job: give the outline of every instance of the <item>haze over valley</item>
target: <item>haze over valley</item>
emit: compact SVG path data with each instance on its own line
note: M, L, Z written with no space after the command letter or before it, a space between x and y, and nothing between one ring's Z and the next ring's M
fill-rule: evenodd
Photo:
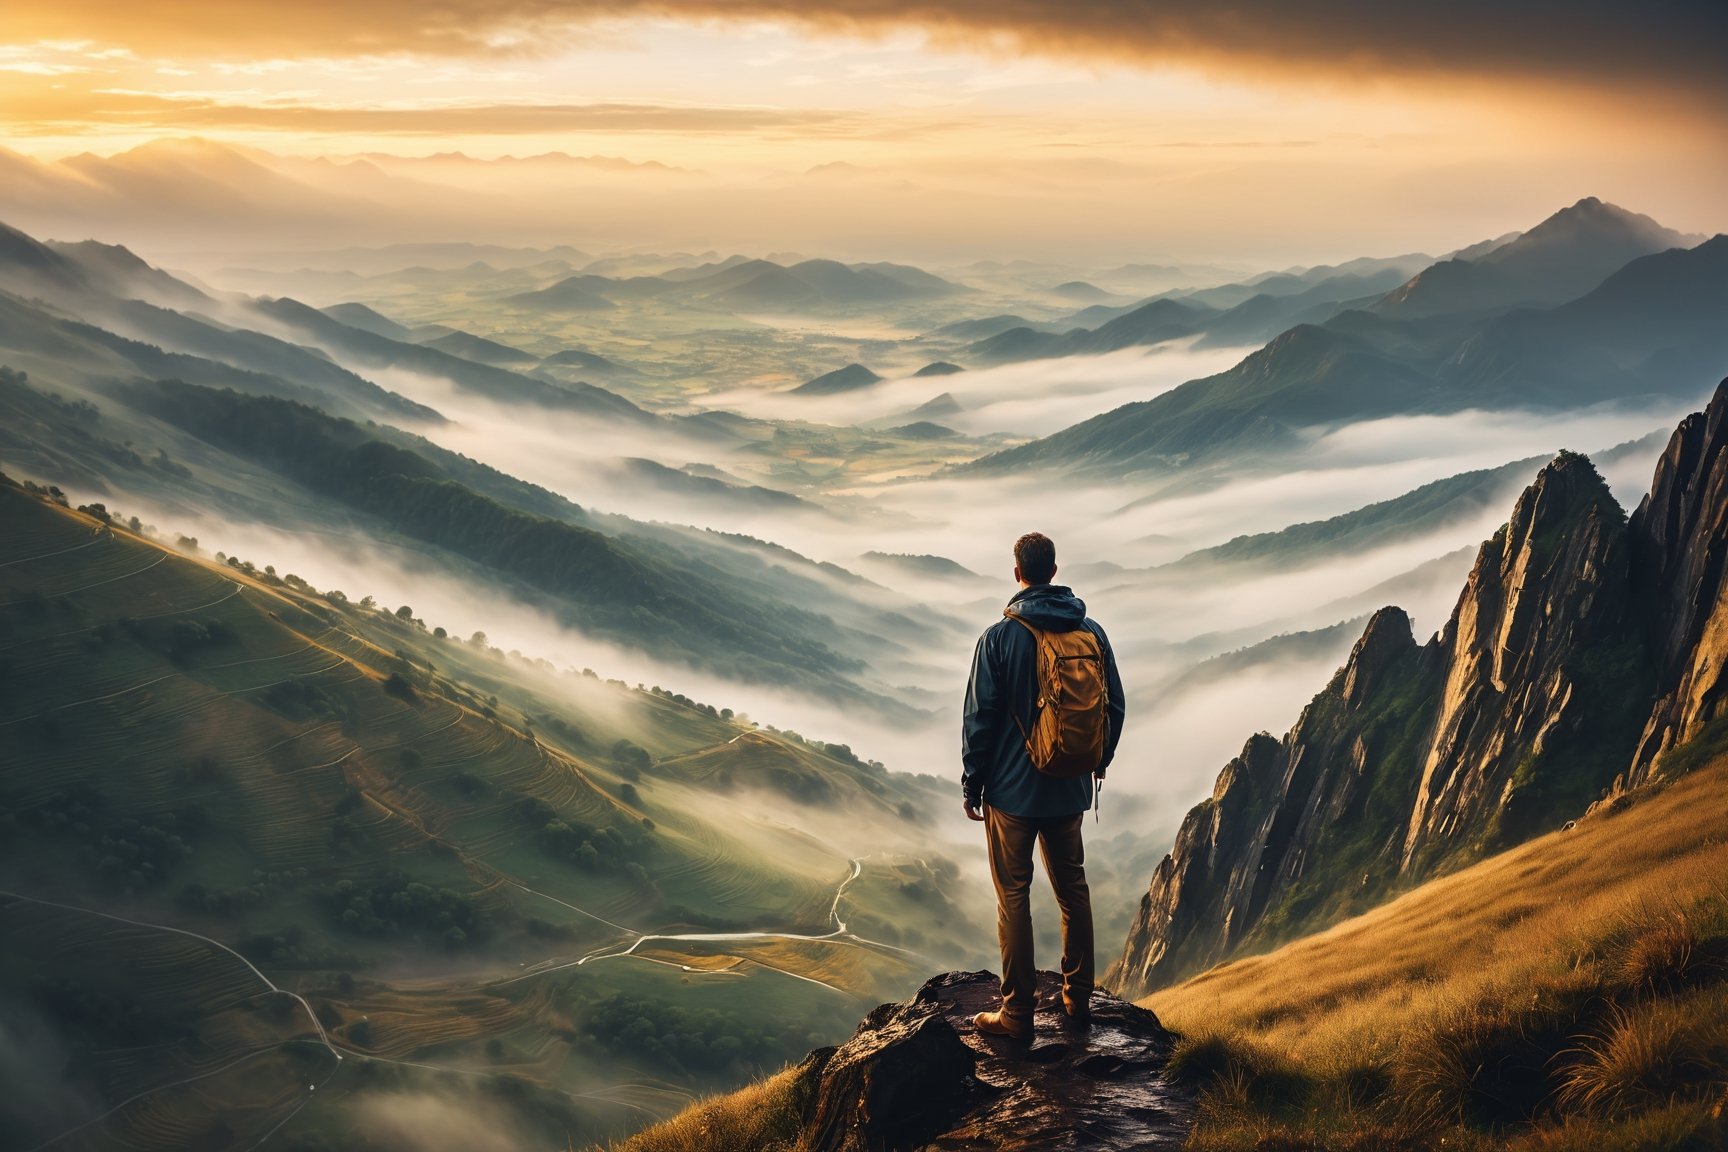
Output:
M1177 1014L1188 1047L1180 1147L1243 1147L1224 1085L1273 1074L1229 1046L1250 1033L1305 1069L1306 1042L1253 1017L1239 979L1218 1011L1248 1032L1210 1038L1194 1024L1203 981L1406 905L1458 911L1426 884L1472 885L1588 811L1622 821L1687 771L1715 781L1713 481L1728 354L1728 223L1720 209L1720 114L1701 71L1581 78L1528 41L1524 63L1489 58L1388 20L1350 30L1375 76L1322 81L1327 51L1260 47L1178 19L1108 47L1088 17L1048 44L1040 21L946 5L934 13L665 10L467 15L462 36L316 9L329 52L227 32L158 44L96 4L83 34L44 10L0 50L0 88L20 101L0 164L0 1053L0 1143L19 1148L597 1148L753 1110L806 1125L711 1147L814 1148L829 1056L777 1076L942 971L996 968L990 877L958 792L960 706L975 642L1014 591L1012 541L1041 530L1119 659L1129 721L1087 842L1099 951L1113 990ZM1418 1131L1502 1140L1502 1121L1420 1110L1391 1071L1364 1100ZM1662 796L1665 883L1710 900L1686 862L1715 832L1686 833ZM1703 1125L1723 1064L1661 1099ZM1556 1094L1518 1112L1519 1134L1570 1112ZM1059 954L1049 892L1036 890L1040 957ZM1603 111L1619 84L1659 116ZM1660 994L1717 995L1703 967ZM1637 879L1601 866L1600 891L1633 891ZM1633 980L1600 1000L1644 1012Z

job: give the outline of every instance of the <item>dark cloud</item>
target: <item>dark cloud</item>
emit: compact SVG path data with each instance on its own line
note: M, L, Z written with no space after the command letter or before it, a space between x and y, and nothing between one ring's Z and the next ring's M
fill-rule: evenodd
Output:
M597 22L646 14L708 20L779 18L823 29L864 33L895 27L919 27L945 43L1055 54L1167 61L1236 70L1313 71L1336 78L1406 76L1555 80L1719 98L1728 88L1728 3L1718 0L1307 0L762 0L446 0L431 6L412 0L304 0L291 6L271 0L14 0L0 21L0 39L92 39L154 52L267 56L409 52L531 54L594 34Z

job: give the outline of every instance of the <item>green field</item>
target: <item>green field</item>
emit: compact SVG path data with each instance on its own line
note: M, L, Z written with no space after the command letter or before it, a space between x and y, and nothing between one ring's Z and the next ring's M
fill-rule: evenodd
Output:
M847 1032L863 1007L914 988L936 953L977 934L939 894L952 865L917 852L918 813L932 804L928 781L883 772L843 751L742 725L675 694L629 689L429 634L418 622L337 600L274 573L186 554L10 483L0 486L0 828L0 914L8 941L3 985L67 1038L65 1107L0 1116L7 1137L26 1148L80 1125L63 1147L246 1147L280 1124L285 1147L358 1147L415 1094L467 1093L525 1139L582 1142L630 1130L682 1106L693 1092L732 1086ZM834 807L879 826L877 854L855 865L825 823Z

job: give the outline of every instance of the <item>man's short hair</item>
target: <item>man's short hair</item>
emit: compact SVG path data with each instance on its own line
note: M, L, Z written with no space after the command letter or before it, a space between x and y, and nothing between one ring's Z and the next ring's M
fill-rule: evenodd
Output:
M1033 584L1048 583L1054 576L1056 569L1055 547L1053 542L1042 533L1032 532L1021 536L1016 540L1013 550L1016 565L1023 581Z

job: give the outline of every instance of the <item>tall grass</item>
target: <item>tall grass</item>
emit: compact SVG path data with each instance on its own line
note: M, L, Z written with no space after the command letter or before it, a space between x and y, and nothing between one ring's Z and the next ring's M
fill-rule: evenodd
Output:
M1321 1149L1426 1147L1535 1149L1728 1148L1728 869L1728 764L1717 763L1616 814L1586 821L1421 888L1388 905L1272 953L1226 964L1146 1001L1184 1038L1171 1071L1201 1091L1203 1117L1189 1145L1195 1149Z
M731 1093L703 1100L671 1118L609 1147L608 1152L796 1152L802 1106L795 1067Z
M1199 1121L1186 1146L1193 1152L1694 1152L1728 1148L1728 762L1719 761L1631 804L1430 883L1379 909L1268 954L1228 963L1146 1000L1180 1037L1167 1074L1199 1092ZM798 1152L796 1086L790 1071L729 1096L714 1098L611 1149L619 1152Z

